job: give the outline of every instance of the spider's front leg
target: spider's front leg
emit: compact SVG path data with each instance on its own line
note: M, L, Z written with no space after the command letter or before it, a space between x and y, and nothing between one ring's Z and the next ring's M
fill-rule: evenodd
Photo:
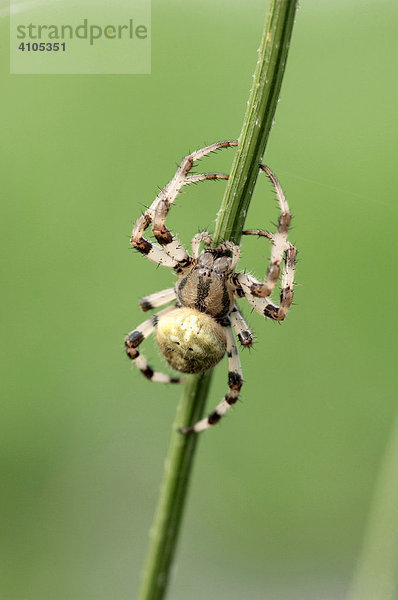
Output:
M243 235L257 235L266 237L272 241L272 247L270 263L263 283L256 282L252 284L251 291L254 296L263 298L270 296L271 293L280 276L281 265L284 253L289 247L287 240L288 233L291 217L289 207L279 182L276 177L266 165L260 165L260 168L267 174L275 189L279 206L281 211L278 223L278 228L276 234L271 234L265 231L259 230L249 230L243 231Z
M143 237L144 232L148 227L152 221L152 217L148 210L138 218L133 229L130 241L131 245L150 260L155 263L161 265L172 268L177 267L177 261L166 254L161 247L161 246L153 244Z
M243 382L242 375L242 371L237 347L231 327L229 322L225 325L227 342L228 370L228 382L229 390L222 401L210 415L191 426L179 429L181 434L197 433L207 429L218 422L235 403L237 402Z
M141 324L134 330L127 335L125 339L125 347L127 355L140 370L146 378L154 382L169 383L183 383L183 378L175 378L163 373L155 371L151 368L142 354L137 349L142 342L153 332L157 325L159 318L176 309L174 305L173 305L164 309L152 317Z
M158 196L151 208L154 209L153 225L152 230L156 239L162 247L166 254L173 258L179 263L185 264L189 260L189 256L178 240L174 237L165 224L169 209L183 186L206 180L226 180L230 177L226 174L212 173L208 173L191 176L187 176L195 161L212 152L218 149L235 145L238 142L220 142L197 151L185 157L181 163L173 179Z
M197 234L192 238L191 246L192 244L192 256L194 259L198 259L199 255L200 243L203 242L206 246L210 246L211 244L211 238L209 233L207 232L201 232Z
M137 221L133 230L130 243L139 251L144 254L152 261L169 267L173 267L179 272L191 265L191 259L181 243L173 235L165 225L166 218L171 205L174 201L183 186L205 180L229 179L227 174L210 173L191 176L187 176L195 161L218 149L237 145L237 141L223 141L211 145L190 154L183 159L174 177L158 195L152 204ZM159 245L152 244L142 236L151 223L153 233Z

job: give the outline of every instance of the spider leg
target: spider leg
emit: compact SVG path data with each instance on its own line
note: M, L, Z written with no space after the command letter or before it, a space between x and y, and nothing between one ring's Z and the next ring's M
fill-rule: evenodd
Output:
M150 260L155 263L164 266L172 268L177 267L177 261L166 254L161 246L157 244L153 244L143 237L144 232L152 222L152 217L148 214L148 210L138 218L135 224L130 240L131 245Z
M244 347L251 347L253 344L253 335L237 305L235 304L229 316L230 316L231 322L240 343Z
M176 295L175 288L173 287L152 294L148 296L144 297L140 299L140 305L141 309L145 312L154 308L159 307L175 299Z
M192 257L196 260L199 256L199 251L200 243L203 242L208 246L211 244L211 238L209 233L207 232L203 232L196 234L193 238L191 243L192 245Z
M141 324L134 330L127 335L125 339L125 347L127 355L136 365L147 379L155 382L168 383L182 383L183 379L179 378L175 378L163 373L155 371L149 366L145 358L137 349L138 347L154 330L160 317L175 309L175 306L169 306Z
M230 250L232 257L231 264L229 268L232 272L234 270L239 260L240 256L240 249L237 245L229 241L227 241L220 244L215 250L221 251L226 250ZM199 250L200 242L204 242L207 246L211 245L211 238L209 232L203 232L196 234L192 240L192 250L193 258L197 259L199 255Z
M171 205L174 201L183 186L206 180L226 180L230 177L226 174L212 173L207 173L186 177L180 177L171 190L167 188L174 182L174 178L158 196L150 208L153 210L153 223L152 230L156 239L166 254L171 257L179 263L185 264L189 260L189 256L183 246L164 224Z
M256 286L261 285L255 278L248 274L240 273L237 278L237 283L248 301L257 312L267 317L277 321L283 321L285 318L292 304L294 295L293 288L297 250L293 245L289 244L285 254L285 262L282 276L280 300L280 306L275 305L266 297L259 297L253 294L253 290Z
M240 250L239 246L230 241L226 241L222 243L215 249L221 251L228 250L230 251L232 256L231 261L230 269L232 272L235 268L240 258Z
M237 347L230 324L226 326L227 347L228 365L228 382L229 390L222 401L209 416L188 427L182 428L179 430L181 434L197 433L207 429L218 422L235 403L237 402L242 384L242 371Z
M147 211L136 221L131 237L131 245L154 262L166 266L175 268L179 272L190 264L191 260L184 248L165 226L164 223L170 207L182 187L190 183L195 183L207 179L228 179L227 175L212 173L187 177L195 161L218 149L237 145L237 141L226 141L213 144L190 154L183 159L174 177L159 194ZM143 237L144 231L153 223L152 229L155 237L160 245L153 245Z
M270 169L265 165L260 165L260 168L267 174L275 189L281 213L279 219L277 232L273 235L261 230L247 230L242 233L245 235L258 235L266 237L272 241L272 248L270 262L263 284L258 282L252 286L252 293L258 297L266 297L270 295L280 275L281 265L284 253L288 249L289 245L287 241L287 237L291 218L289 207L284 195L281 187L277 179Z

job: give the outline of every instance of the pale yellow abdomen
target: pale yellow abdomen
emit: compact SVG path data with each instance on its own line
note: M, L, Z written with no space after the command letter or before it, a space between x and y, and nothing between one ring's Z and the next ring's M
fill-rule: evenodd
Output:
M226 337L222 326L206 314L190 308L185 307L174 310L160 319L157 328L157 340L162 353L170 365L178 371L186 373L202 373L214 367L222 358L226 351Z

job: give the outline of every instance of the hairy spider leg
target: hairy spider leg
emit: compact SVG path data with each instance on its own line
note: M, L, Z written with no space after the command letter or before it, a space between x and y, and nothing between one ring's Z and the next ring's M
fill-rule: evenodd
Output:
M242 273L238 275L237 280L243 291L246 298L253 308L259 313L275 321L283 321L285 318L292 304L294 295L293 288L297 251L295 247L289 244L286 252L281 284L280 304L278 307L266 297L260 298L253 294L253 287L260 284L255 278L248 274Z
M215 249L221 251L227 250L230 251L232 256L231 259L230 271L234 270L240 258L240 250L239 246L230 241L226 241L222 243Z
M211 238L209 233L207 232L201 232L197 234L192 238L191 246L192 244L192 257L196 260L199 256L199 250L200 244L202 241L205 245L210 246L211 244Z
M146 378L154 382L167 383L183 383L184 379L182 378L176 378L160 372L154 371L148 364L145 358L137 349L140 344L154 331L157 325L159 318L176 309L174 304L160 311L155 315L142 323L134 330L127 335L125 339L125 347L127 355L130 358L143 374Z
M278 228L275 234L271 235L266 232L259 234L257 230L247 230L242 233L245 235L262 235L272 240L272 246L270 263L263 283L253 284L251 292L258 297L266 297L270 295L276 284L279 278L283 256L288 247L287 237L291 218L289 207L279 182L268 166L260 164L260 169L264 171L272 182L276 192L278 202L281 212L278 222Z
M226 330L227 344L228 368L228 382L229 390L222 401L209 416L188 427L182 428L179 431L184 434L202 432L218 422L235 403L237 402L243 382L242 375L242 371L237 347L232 329L229 322L224 326Z
M238 145L236 141L223 141L211 145L190 154L183 159L174 177L158 195L152 204L137 221L134 227L130 241L133 246L155 263L170 267L175 267L179 265L182 269L190 264L190 257L182 245L171 233L164 224L170 207L184 185L204 180L229 179L227 174L210 173L186 177L195 161L216 150ZM153 223L152 230L159 245L153 244L143 237L144 231Z
M140 299L140 308L145 312L152 309L163 305L175 299L176 297L176 292L174 287L156 292L150 295L144 297Z
M230 177L226 174L212 173L206 173L192 176L181 179L174 185L172 190L173 194L165 188L157 198L149 209L152 213L153 224L152 231L156 239L166 254L175 260L180 264L184 264L190 258L187 252L178 240L165 225L165 222L171 205L174 201L183 186L206 180L226 180Z
M232 325L240 343L244 347L250 347L253 345L254 337L244 318L237 305L235 304L229 316L231 320Z

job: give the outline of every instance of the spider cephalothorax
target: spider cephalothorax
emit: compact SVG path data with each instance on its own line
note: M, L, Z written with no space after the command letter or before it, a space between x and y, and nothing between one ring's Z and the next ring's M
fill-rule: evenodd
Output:
M279 183L268 167L264 165L259 166L269 177L275 188L281 213L276 234L261 230L247 230L242 234L263 236L272 242L270 265L263 284L247 273L239 273L235 271L240 255L239 247L228 240L215 248L209 248L211 240L208 232L196 234L192 241L192 257L164 225L170 207L181 188L185 185L203 180L228 179L228 175L213 173L187 176L194 162L211 152L220 148L236 146L238 142L228 141L214 144L193 153L184 158L174 177L160 193L150 207L136 222L131 238L132 245L155 263L173 268L178 277L175 287L144 297L140 303L142 310L146 311L169 303L173 303L143 323L125 338L126 352L148 379L159 382L178 383L182 380L152 370L137 349L141 342L156 329L158 345L164 357L173 368L183 373L203 373L214 367L227 353L228 361L228 380L229 390L222 401L208 417L187 428L183 429L182 433L200 432L216 423L237 400L242 384L242 372L232 326L242 347L250 347L253 343L253 337L236 303L236 298L245 297L253 308L262 315L277 321L283 321L293 301L293 282L297 250L286 240L291 217L287 203ZM279 307L270 301L269 297L280 276L282 260L283 266ZM154 245L142 236L151 223L153 233L158 243ZM199 253L200 243L205 243L206 248Z

